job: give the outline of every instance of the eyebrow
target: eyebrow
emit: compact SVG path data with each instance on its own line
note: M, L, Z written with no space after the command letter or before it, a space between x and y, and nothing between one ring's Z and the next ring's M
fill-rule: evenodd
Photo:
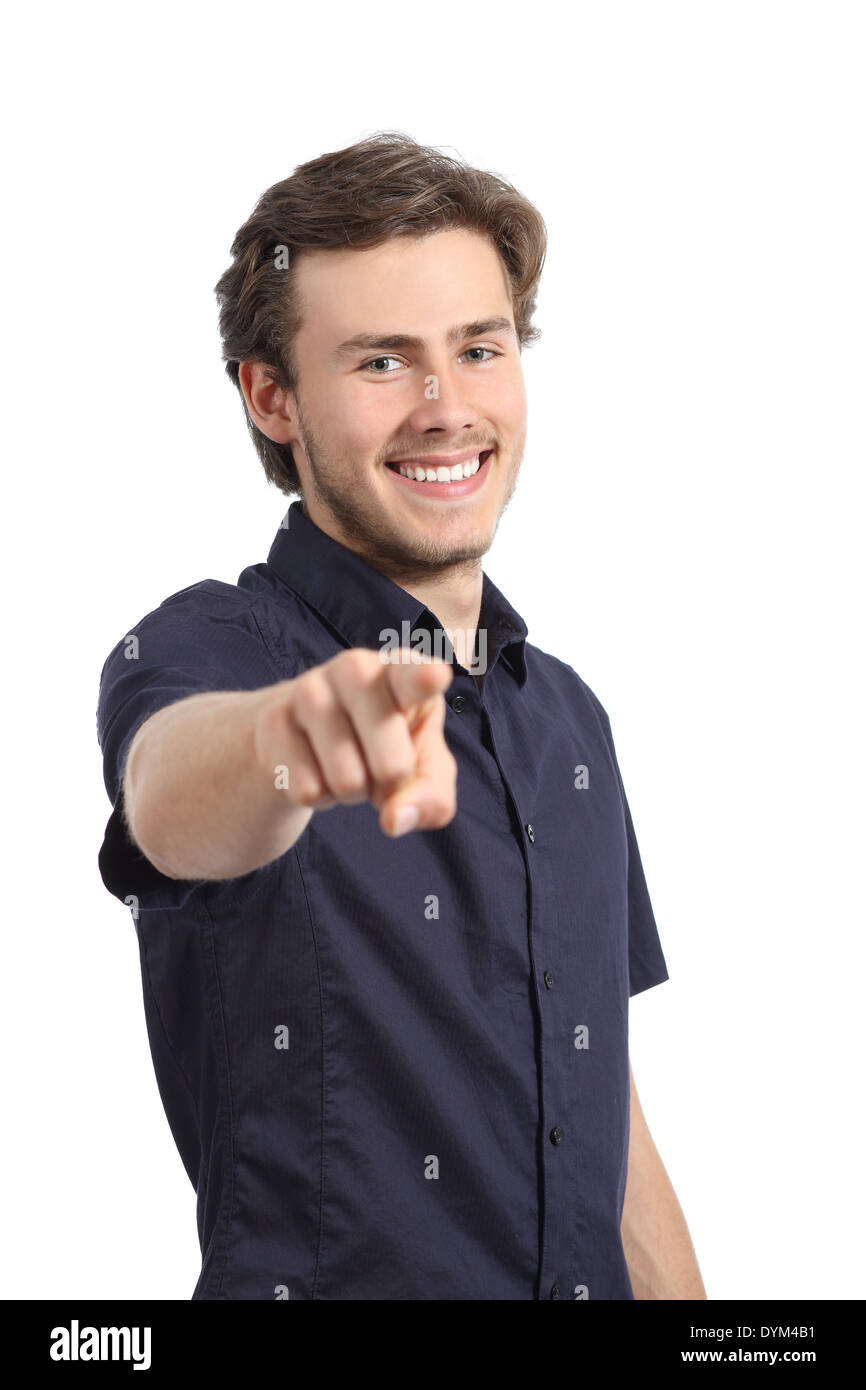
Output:
M356 352L380 349L399 350L404 349L423 350L427 345L424 339L411 335L399 333L364 333L353 336L334 350L334 357L347 356ZM446 335L446 343L451 347L464 339L505 331L515 335L514 325L507 317L497 316L462 324L451 328Z

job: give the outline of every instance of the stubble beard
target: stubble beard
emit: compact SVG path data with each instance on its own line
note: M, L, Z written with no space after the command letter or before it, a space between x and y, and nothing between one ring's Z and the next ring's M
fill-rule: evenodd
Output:
M388 522L375 500L367 507L364 490L333 482L335 470L305 420L298 405L298 420L312 482L312 490L318 502L330 512L352 548L396 581L425 578L447 571L464 570L468 576L477 574L481 557L490 549L502 516L515 492L519 468L514 468L507 494L491 531L474 534L457 542L440 541L431 535L410 538ZM347 468L342 475L349 478L352 472Z

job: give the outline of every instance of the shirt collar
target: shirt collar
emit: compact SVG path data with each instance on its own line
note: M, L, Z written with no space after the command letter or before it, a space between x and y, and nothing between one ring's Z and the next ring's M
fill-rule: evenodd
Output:
M300 499L291 504L271 546L267 563L285 585L306 602L348 645L379 649L383 646L382 630L391 629L402 635L402 623L408 622L410 631L425 628L430 631L443 626L426 605L371 566L368 562L321 530L305 513ZM527 678L524 646L528 631L525 623L484 572L479 627L487 629L487 671L501 655L522 688Z

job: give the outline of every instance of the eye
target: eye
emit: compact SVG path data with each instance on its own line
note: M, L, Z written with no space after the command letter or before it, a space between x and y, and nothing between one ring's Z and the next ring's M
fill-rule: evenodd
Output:
M393 362L402 363L402 359L388 355L383 355L361 364L359 370L375 375L386 375L394 373L387 370L378 370L378 364ZM504 354L488 348L479 346L468 349L465 355L469 353L488 353L488 358L470 358L471 362L481 365L492 358L500 356Z
M389 356L380 356L361 365L361 370L364 371L375 366L376 364L391 361L399 362L401 359ZM391 373L376 371L371 374L387 375Z
M467 352L487 352L492 357L497 357L502 355L502 354L493 350L483 347L474 347L467 350ZM480 363L483 360L477 358L472 360Z

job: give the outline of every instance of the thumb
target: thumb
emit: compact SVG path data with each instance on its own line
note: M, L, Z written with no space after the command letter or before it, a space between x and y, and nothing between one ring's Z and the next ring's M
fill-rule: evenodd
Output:
M448 824L456 812L457 763L444 738L445 702L441 694L420 719L413 736L417 754L415 776L385 799L380 809L380 825L385 834L395 837L415 829L436 829Z

